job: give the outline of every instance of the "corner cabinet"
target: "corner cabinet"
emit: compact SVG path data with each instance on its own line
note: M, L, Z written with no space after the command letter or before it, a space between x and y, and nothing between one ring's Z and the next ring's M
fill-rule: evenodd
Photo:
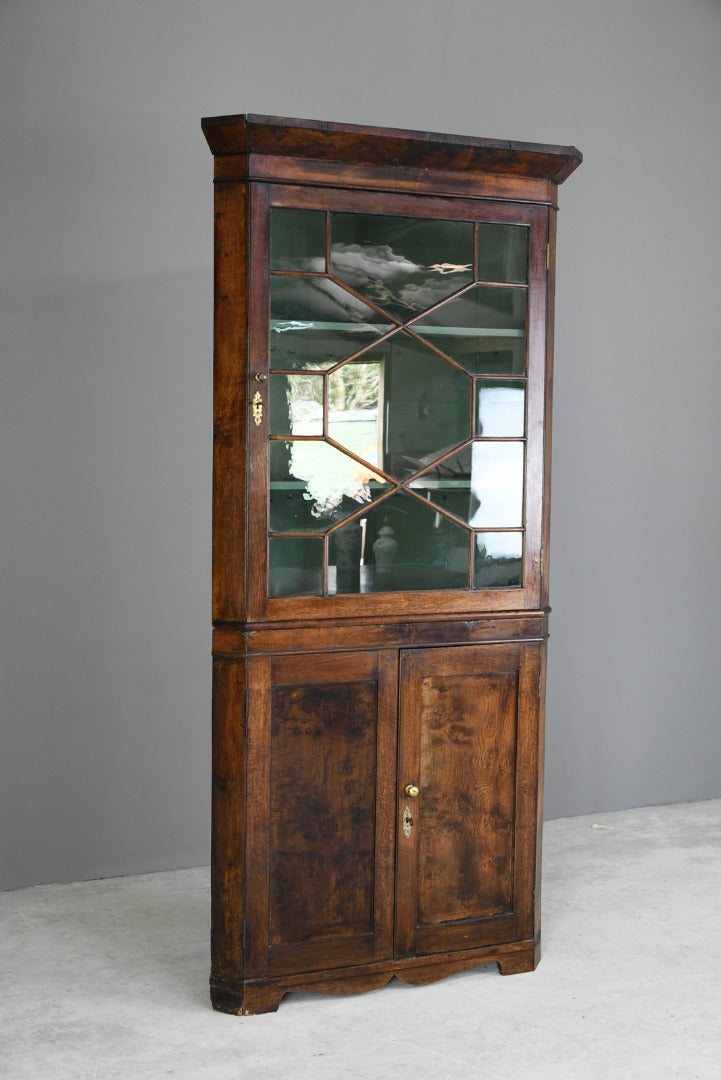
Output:
M246 115L202 121L215 161L215 384L213 574L214 669L211 1001L220 1010L247 1014L271 1011L292 989L347 993L379 987L395 976L412 984L429 982L466 967L496 961L503 974L532 970L538 958L543 707L545 668L554 245L557 187L582 160L576 149Z

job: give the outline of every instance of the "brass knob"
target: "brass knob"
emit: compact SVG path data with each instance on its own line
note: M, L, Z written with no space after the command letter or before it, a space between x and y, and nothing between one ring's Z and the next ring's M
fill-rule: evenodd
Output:
M407 784L404 790L406 795L411 798L416 798L419 794L419 787L414 784Z

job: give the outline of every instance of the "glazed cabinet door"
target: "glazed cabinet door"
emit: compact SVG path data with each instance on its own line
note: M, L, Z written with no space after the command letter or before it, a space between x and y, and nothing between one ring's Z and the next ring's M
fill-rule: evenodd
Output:
M247 766L247 825L246 978L263 978L382 960L392 956L393 880L397 689L397 652L370 651L353 653L284 655L252 658L249 663Z
M397 854L396 954L401 957L461 950L533 938L539 736L538 684L540 672L541 642L405 651L401 652L400 705L401 709Z
M545 206L255 185L251 200L251 286L247 428L250 460L248 605L251 620L432 612L524 609L539 606L543 518L544 436L547 391L546 346L548 212Z

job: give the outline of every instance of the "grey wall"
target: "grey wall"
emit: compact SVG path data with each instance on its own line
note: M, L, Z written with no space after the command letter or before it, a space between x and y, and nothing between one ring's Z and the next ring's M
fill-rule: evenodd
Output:
M560 191L557 310L551 649L548 699L547 816L721 795L721 730L717 692L721 587L714 554L719 535L721 348L719 177L721 173L721 6L713 0L445 0L262 0L125 0L5 0L0 5L0 322L1 624L0 887L200 864L208 860L211 264L211 159L199 128L200 115L247 111L579 145L586 162Z

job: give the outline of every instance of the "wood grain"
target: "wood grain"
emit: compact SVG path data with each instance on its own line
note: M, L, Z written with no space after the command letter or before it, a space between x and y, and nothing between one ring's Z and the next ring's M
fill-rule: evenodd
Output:
M202 128L214 156L246 154L259 154L329 161L365 163L405 168L441 169L460 173L495 174L553 180L559 184L580 164L582 157L577 148L426 132L247 114L202 119Z

